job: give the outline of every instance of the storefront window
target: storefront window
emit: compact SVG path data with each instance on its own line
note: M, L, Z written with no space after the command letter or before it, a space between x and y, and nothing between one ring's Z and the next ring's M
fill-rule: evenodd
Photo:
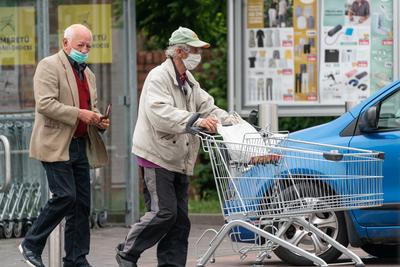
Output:
M125 208L125 192L124 187L127 169L129 145L127 115L130 109L125 105L126 87L126 71L125 66L127 58L122 51L125 51L123 42L124 38L122 11L122 0L90 1L78 0L74 1L49 1L50 37L50 54L57 53L62 47L62 41L64 29L72 24L78 23L86 25L93 33L93 41L88 60L88 66L95 73L98 98L98 106L101 112L104 112L108 104L112 104L111 123L110 129L105 132L103 136L108 149L110 161L107 166L92 173L93 180L95 185L93 204L97 210L106 210L117 213L123 213ZM95 181L96 176L99 180Z
M33 110L34 106L32 77L33 77L35 66L37 62L37 49L36 16L35 1L1 1L0 4L0 113L7 113L24 110Z

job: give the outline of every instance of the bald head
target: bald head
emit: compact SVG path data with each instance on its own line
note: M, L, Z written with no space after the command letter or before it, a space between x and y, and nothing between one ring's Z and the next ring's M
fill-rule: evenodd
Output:
M90 30L85 26L81 24L74 24L65 29L64 33L63 44L63 48L66 53L69 54L72 48L73 48L83 53L88 53L90 49L92 41L92 34Z

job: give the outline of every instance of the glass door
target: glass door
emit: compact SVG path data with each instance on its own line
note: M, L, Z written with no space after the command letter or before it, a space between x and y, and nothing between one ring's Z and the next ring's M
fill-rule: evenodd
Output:
M130 143L129 118L127 75L127 52L126 44L124 13L122 0L68 0L64 1L49 1L49 28L50 54L57 53L62 47L63 30L71 24L79 23L85 25L92 31L93 41L88 61L88 66L95 73L98 98L98 109L104 113L108 104L112 104L111 126L103 135L109 154L109 164L103 168L98 169L92 172L92 201L93 221L97 221L101 226L106 221L107 213L110 220L123 220L125 212L125 183L129 170Z

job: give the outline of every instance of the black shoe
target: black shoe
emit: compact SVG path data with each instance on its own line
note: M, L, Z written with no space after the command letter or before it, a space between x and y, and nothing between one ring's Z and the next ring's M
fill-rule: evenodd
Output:
M19 244L19 249L25 260L28 265L32 267L45 267L45 265L43 263L40 255L38 255L24 245L24 242L21 242L20 246Z
M137 264L135 262L129 261L118 254L116 256L116 260L119 266L120 267L137 267Z

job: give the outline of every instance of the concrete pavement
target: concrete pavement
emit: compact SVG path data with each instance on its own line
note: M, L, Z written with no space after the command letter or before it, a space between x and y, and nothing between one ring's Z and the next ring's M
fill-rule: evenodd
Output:
M110 226L105 228L93 229L91 237L91 252L88 258L91 263L94 267L117 267L114 248L122 240L123 240L129 229L121 226ZM187 266L196 266L195 244L197 240L206 229L211 228L218 229L222 223L222 218L215 216L191 216L192 222L192 228L189 240L189 249ZM242 261L238 255L232 251L232 246L230 241L225 239L217 252L215 264L210 263L206 266L215 267L238 266L252 266L256 257L253 253ZM26 266L22 260L22 256L19 253L17 247L22 239L0 239L0 266L5 267L22 267ZM352 248L362 259L367 266L381 267L394 266L400 267L400 263L395 261L385 261L370 257L360 249ZM156 252L156 248L154 247L143 254L139 261L139 266L144 267L153 267L157 265ZM264 262L265 266L271 267L284 266L288 265L283 263L272 253L272 258ZM204 251L207 246L207 240L198 245L199 251ZM48 251L46 247L43 257L45 263L48 257ZM347 259L341 259L342 262Z

